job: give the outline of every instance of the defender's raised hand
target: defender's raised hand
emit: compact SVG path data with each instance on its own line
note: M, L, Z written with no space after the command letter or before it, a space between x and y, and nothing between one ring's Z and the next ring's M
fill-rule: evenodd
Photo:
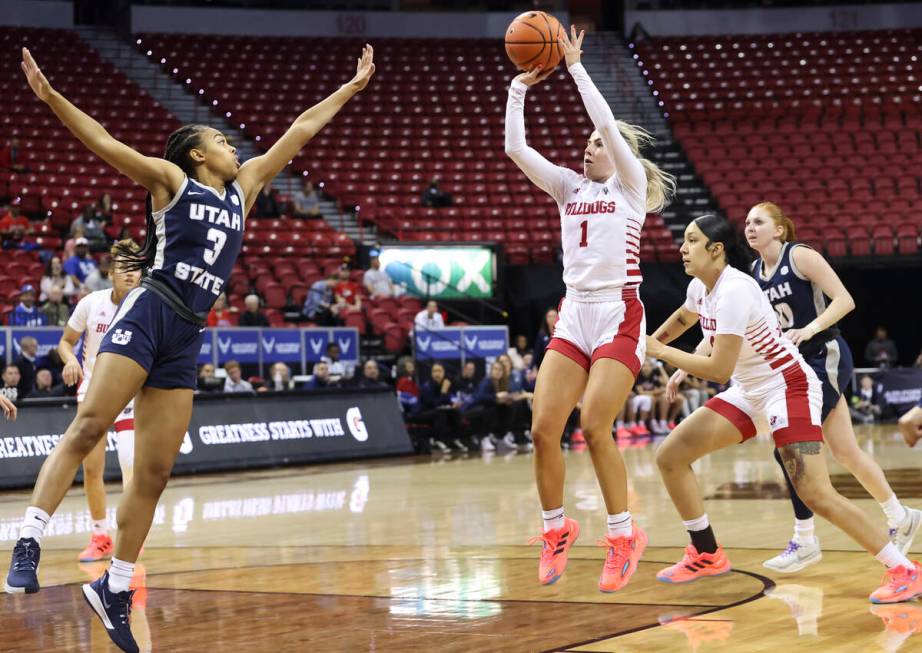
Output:
M348 84L356 93L363 90L367 85L375 71L375 65L373 61L373 47L367 43L363 48L362 55L357 61L357 68L355 76Z
M560 46L564 53L567 68L580 61L582 52L581 48L585 32L584 30L580 30L578 36L575 25L571 27L569 38L566 31L562 31L559 40Z
M33 58L28 49L24 47L22 50L22 58L21 67L32 90L40 100L47 102L52 93L53 89Z

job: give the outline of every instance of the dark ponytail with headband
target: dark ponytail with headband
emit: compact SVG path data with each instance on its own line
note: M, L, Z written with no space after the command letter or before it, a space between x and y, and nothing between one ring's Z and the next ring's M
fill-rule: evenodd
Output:
M155 223L153 219L151 193L146 195L146 237L140 249L134 248L124 245L124 241L117 243L113 248L113 255L119 257L123 270L128 271L140 270L143 272L154 264L157 250L158 240ZM207 126L194 124L183 126L172 133L168 138L163 158L179 166L189 178L195 178L196 168L188 152L200 145L201 135Z
M726 219L713 214L704 214L693 221L708 239L708 247L715 243L723 244L727 264L748 274L752 261L751 250L743 243L739 231Z

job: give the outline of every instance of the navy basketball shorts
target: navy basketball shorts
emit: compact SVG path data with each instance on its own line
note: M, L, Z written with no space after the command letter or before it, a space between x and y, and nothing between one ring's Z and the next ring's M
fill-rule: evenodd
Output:
M854 367L851 351L843 338L840 336L825 343L820 351L814 356L805 360L816 373L822 384L823 403L821 415L823 422L835 407L851 381Z
M149 373L145 386L166 389L188 388L195 389L197 380L197 361L203 338L204 329L182 318L156 294L144 288L136 288L131 291L122 302L105 335L99 349L99 353L115 353L131 358Z

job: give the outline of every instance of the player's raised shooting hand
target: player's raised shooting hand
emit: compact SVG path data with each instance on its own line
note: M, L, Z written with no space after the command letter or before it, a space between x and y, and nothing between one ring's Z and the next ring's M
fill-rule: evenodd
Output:
M539 83L550 76L554 72L554 68L549 69L545 72L539 65L530 71L517 75L512 81L518 81L529 87Z
M22 58L21 67L31 88L38 98L44 102L47 102L53 91L52 87L38 66L28 49L24 47L22 50Z
M367 43L363 48L361 57L357 61L357 66L356 73L352 80L347 84L356 94L364 89L367 85L375 71L375 65L373 61L373 47Z

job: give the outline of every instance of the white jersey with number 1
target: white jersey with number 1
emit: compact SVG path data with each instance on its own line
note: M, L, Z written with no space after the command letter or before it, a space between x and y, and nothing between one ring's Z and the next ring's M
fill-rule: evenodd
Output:
M117 311L117 305L112 302L112 289L105 289L90 293L79 301L67 324L72 329L83 334L83 378L78 389L77 397L79 401L83 401L90 383L100 345L109 325ZM133 408L133 399L126 408L126 412ZM124 419L124 414L119 419Z

